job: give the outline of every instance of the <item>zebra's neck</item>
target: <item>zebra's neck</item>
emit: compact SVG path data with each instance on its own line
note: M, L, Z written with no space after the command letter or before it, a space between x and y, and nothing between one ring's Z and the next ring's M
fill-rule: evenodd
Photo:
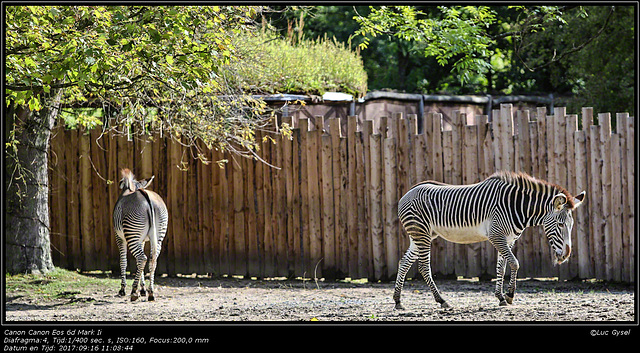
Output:
M524 178L520 178L509 183L511 187L511 197L514 207L514 225L517 231L522 231L528 227L542 225L544 217L548 212L553 196L558 192L553 185L547 183L539 182L534 179Z

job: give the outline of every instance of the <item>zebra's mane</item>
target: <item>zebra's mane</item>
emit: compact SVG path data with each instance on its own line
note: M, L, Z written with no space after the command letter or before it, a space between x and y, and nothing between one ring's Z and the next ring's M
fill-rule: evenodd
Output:
M539 179L522 172L502 171L498 171L491 175L488 179L499 179L507 183L529 188L538 186L543 190L549 187L553 188L555 193L564 193L567 197L567 201L566 208L573 209L575 205L573 196L563 187L549 182L545 180Z

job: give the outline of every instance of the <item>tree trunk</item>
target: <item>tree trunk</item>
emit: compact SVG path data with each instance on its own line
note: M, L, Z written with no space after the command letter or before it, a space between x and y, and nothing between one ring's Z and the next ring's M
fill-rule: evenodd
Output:
M50 96L43 98L44 106L40 111L31 111L25 106L12 106L7 117L13 120L14 137L18 144L15 153L11 147L7 148L5 155L6 166L5 189L6 193L5 222L6 273L46 273L54 269L51 255L48 198L48 152L51 132L57 116L62 91L57 91Z

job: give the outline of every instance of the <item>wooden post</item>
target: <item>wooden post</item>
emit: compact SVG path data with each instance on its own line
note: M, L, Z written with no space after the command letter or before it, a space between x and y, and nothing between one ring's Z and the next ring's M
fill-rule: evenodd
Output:
M290 242L292 251L294 272L297 276L302 276L304 271L303 255L301 251L302 212L301 208L303 183L302 185L302 174L301 165L302 161L301 136L302 132L299 126L299 119L292 133L293 139L291 142L292 146L292 182L290 188L292 196L292 208L288 211L292 213L292 230Z
M92 129L89 136L91 151L90 155L92 167L91 172L91 183L93 188L92 203L93 218L94 222L93 233L95 252L102 255L96 257L96 269L104 269L108 267L108 246L109 236L111 236L109 219L113 210L108 210L107 194L108 196L107 183L100 179L99 175L105 175L105 160L106 162L105 151L95 142L102 132L97 129Z
M325 131L321 136L322 144L322 153L321 157L322 171L321 185L322 195L322 222L323 230L322 238L323 268L324 266L323 274L326 279L335 279L336 273L335 219L335 210L338 205L334 204L333 169L332 136Z
M444 180L443 161L443 157L442 153L443 149L442 140L442 113L433 113L432 124L433 122L433 130L432 140L433 144L431 148L433 159L433 179L441 182Z
M610 140L610 174L610 193L604 193L605 197L610 199L609 205L610 211L608 221L611 225L610 230L610 241L611 249L608 253L611 257L609 262L611 273L610 280L617 281L622 281L622 270L625 264L622 248L622 210L621 206L622 202L621 194L622 194L621 166L620 133L612 133Z
M563 186L573 195L577 195L579 191L576 188L575 138L574 135L578 128L577 119L577 115L571 114L566 116L566 129L565 133L566 143L566 184ZM577 277L579 272L578 265L579 261L570 261L566 263L567 275L569 279ZM579 244L577 240L577 233L578 227L574 225L571 235L573 249L571 250L579 254Z
M627 166L627 195L628 205L626 205L628 210L627 229L624 230L629 238L629 259L628 263L629 269L629 277L632 282L635 278L635 266L636 262L635 253L635 225L634 221L635 217L635 154L636 151L634 130L635 132L635 118L630 116L627 120L627 139L626 144L627 154L627 158L626 162Z
M591 195L590 202L590 217L592 224L593 233L591 239L592 260L594 264L595 275L597 279L605 279L605 266L602 265L605 263L605 246L604 233L605 221L603 213L602 180L603 162L601 144L601 132L602 126L593 124L590 128L590 148L591 152L590 171L592 178L592 182L588 196Z
M347 119L347 164L348 172L347 205L347 234L349 247L348 248L348 273L357 273L358 265L358 229L357 188L357 181L356 170L357 166L356 143L357 117L350 115Z
M611 207L611 189L612 185L611 149L611 125L609 113L599 113L599 120L601 127L601 133L600 140L603 163L602 168L602 191L603 199L602 208L604 224L605 262L605 272L606 280L612 280L613 252L612 230Z
M617 125L616 131L620 135L618 147L619 151L620 165L619 171L620 175L620 221L618 225L618 232L620 237L621 245L620 253L623 260L621 264L621 280L626 282L630 281L629 275L630 271L628 258L629 258L629 237L626 233L628 226L628 220L629 218L627 206L629 202L628 198L628 194L625 189L629 183L627 179L627 155L627 147L626 139L628 138L627 131L627 125L628 113L616 113Z
M577 228L577 235L575 243L577 244L576 252L579 271L578 274L580 278L591 278L591 262L589 256L589 221L587 203L578 208L574 214L575 225L574 228ZM586 132L581 130L575 132L575 143L576 157L575 164L582 167L576 168L576 192L581 192L581 190L588 190L587 180L588 176L588 172L586 167L588 164L587 155ZM589 198L588 194L586 197Z
M309 249L310 247L309 257L310 261L307 268L307 277L312 278L321 277L321 271L322 267L319 263L322 259L322 239L321 214L322 210L320 201L319 170L320 157L318 151L321 146L318 142L321 137L321 131L316 129L308 132L307 149L307 165L308 169L307 176L307 182L309 202L308 203L309 227ZM322 121L322 117L316 117L316 127L323 126Z
M300 118L298 121L300 129L300 161L301 177L300 181L301 185L301 238L300 242L301 242L303 270L302 275L306 277L311 274L312 265L310 257L311 251L310 244L309 202L310 198L308 185L309 179L308 153L309 135L309 123L307 118Z
M397 170L396 161L396 138L390 137L383 141L384 152L385 204L385 250L387 270L386 279L394 278L398 269L398 237L399 221L397 215L397 204L398 200L397 193L396 174Z
M382 138L380 134L373 134L370 136L371 156L371 184L369 189L371 202L370 205L370 216L371 242L373 259L374 279L378 280L382 279L386 272L385 251L385 235L383 217L383 195L382 174L385 169L382 162Z
M478 181L478 141L478 125L464 125L464 155L463 184L471 184ZM467 271L465 271L467 277L478 277L481 273L481 243L473 243L466 246L467 264Z

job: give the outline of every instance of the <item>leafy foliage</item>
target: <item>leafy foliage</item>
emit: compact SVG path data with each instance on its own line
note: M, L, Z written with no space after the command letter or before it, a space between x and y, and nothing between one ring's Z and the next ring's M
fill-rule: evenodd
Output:
M453 60L453 69L458 75L459 79L462 84L469 81L471 73L485 73L491 67L487 59L491 55L490 46L493 42L490 37L486 35L486 30L495 20L495 15L491 8L484 6L475 7L471 6L438 7L444 16L440 18L426 17L425 13L409 6L382 6L378 8L372 7L368 17L357 16L353 18L362 26L354 34L365 36L365 41L359 45L365 49L369 43L369 35L375 37L382 34L391 35L406 41L416 41L425 43L424 55L434 57L440 65L444 66Z
M235 41L237 46L245 55L244 59L237 64L238 75L242 80L241 84L244 90L253 92L322 94L328 91L338 91L351 94L355 96L365 96L367 89L367 75L364 70L362 60L357 51L353 51L344 44L335 39L321 38L314 40L308 40L301 36L298 40L291 33L287 38L283 38L271 31L266 29L258 35L239 35Z
M109 128L128 133L148 134L151 130L166 132L188 146L197 147L196 141L201 140L207 147L233 151L242 155L255 156L256 143L252 133L257 129L268 129L272 120L265 103L250 96L234 85L232 65L240 55L231 40L241 32L250 32L257 28L253 20L262 8L251 6L165 6L157 7L135 6L11 6L6 8L6 106L28 105L30 110L38 112L50 91L64 89L63 106L102 106ZM82 125L96 120L80 119Z

